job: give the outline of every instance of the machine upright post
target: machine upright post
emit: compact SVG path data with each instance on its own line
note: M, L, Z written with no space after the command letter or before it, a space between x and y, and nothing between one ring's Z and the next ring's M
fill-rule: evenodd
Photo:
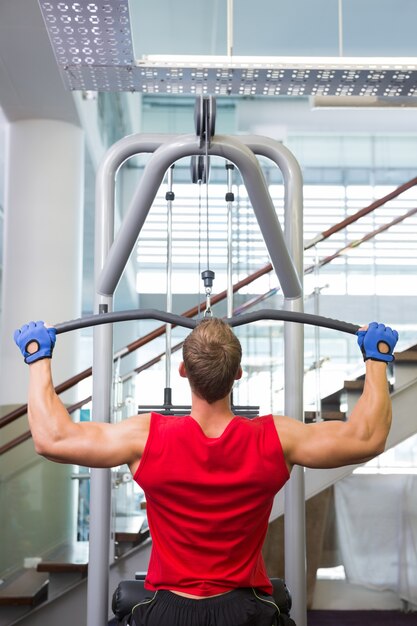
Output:
M307 626L306 532L305 527L305 491L304 468L296 465L293 469L289 483L285 486L285 521L284 526L285 548L285 580L294 600L291 614L297 626ZM304 365L304 325L286 322L284 330L285 370L285 413L301 421L304 419L303 393ZM292 184L286 188L285 199L285 235L287 246L301 281L303 276L303 227L302 182L300 173L299 177L291 179ZM295 299L285 298L285 309L289 311L303 312L303 294ZM296 167L293 172L297 172Z

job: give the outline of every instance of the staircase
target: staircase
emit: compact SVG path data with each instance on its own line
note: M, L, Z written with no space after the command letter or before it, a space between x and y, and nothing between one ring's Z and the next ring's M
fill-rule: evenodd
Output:
M47 575L38 574L35 570L31 569L17 575L0 587L0 624L11 624L17 618L30 611L40 604L46 601L48 597L49 580Z
M71 545L63 546L37 564L36 568L24 570L5 583L0 588L0 626L10 626L14 624L25 624L29 625L58 623L62 626L72 626L76 624L85 624L86 584L88 572L88 542L82 541ZM150 549L149 529L146 522L135 529L122 518L119 525L121 530L116 530L114 536L116 552L114 563L111 567L110 582L110 589L115 589L120 580L134 577L134 572L138 569L147 569ZM64 606L68 606L68 610L64 610Z

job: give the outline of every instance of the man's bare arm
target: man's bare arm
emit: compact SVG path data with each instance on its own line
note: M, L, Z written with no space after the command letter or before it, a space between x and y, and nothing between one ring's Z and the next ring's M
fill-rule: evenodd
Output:
M36 322L31 321L14 332L14 339L29 367L28 418L36 450L40 454L56 462L77 464L90 467L113 467L127 463L133 473L136 471L146 443L149 430L150 415L134 416L117 424L100 422L74 423L54 389L51 368L51 361L56 339L56 330L40 321Z
M90 422L77 423L73 422L65 407L55 392L51 372L51 360L46 358L33 363L29 368L28 418L36 451L41 455L56 462L77 464L89 467L113 467L127 463L132 468L136 468L146 443L150 419L149 415L134 416L117 424Z
M366 367L366 378L363 392L347 422L332 421L313 424L305 424L285 416L276 416L275 421L287 462L290 466L297 465L313 468L330 468L364 462L383 452L391 425L392 411L386 374L386 366L383 362L368 361Z
M307 425L293 419L283 416L274 418L281 439L287 463L290 468L295 464L313 468L329 468L365 462L384 451L392 420L392 409L386 372L386 364L393 360L392 352L398 339L398 332L373 321L368 327L364 327L358 331L358 343L363 354L366 365L366 373L363 392L347 421L343 422L333 421Z

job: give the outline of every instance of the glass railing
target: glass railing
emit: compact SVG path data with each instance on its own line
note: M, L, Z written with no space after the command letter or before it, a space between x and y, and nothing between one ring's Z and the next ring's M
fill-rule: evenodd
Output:
M73 467L52 463L34 453L32 441L28 441L2 457L2 466L0 488L0 517L1 531L0 554L0 579L4 579L26 566L33 564L33 559L38 559L57 547L66 544L71 544L75 539L75 519L77 508L76 504L77 490L71 478Z

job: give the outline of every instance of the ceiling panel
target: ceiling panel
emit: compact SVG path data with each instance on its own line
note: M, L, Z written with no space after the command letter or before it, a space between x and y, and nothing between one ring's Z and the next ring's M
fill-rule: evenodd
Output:
M194 55L209 54L220 55L226 53L226 25L227 17L225 0L184 0L174 2L170 0L152 0L152 2L140 2L134 0L129 2L130 12L130 19L134 49L136 58L150 54L190 54Z
M417 57L417 50L415 32L415 27L417 23L417 2L413 0L343 0L343 53L347 56L388 56L399 57L404 56Z
M234 54L238 55L311 56L338 56L338 4L336 0L282 0L278 2L274 0L240 0L234 4Z

